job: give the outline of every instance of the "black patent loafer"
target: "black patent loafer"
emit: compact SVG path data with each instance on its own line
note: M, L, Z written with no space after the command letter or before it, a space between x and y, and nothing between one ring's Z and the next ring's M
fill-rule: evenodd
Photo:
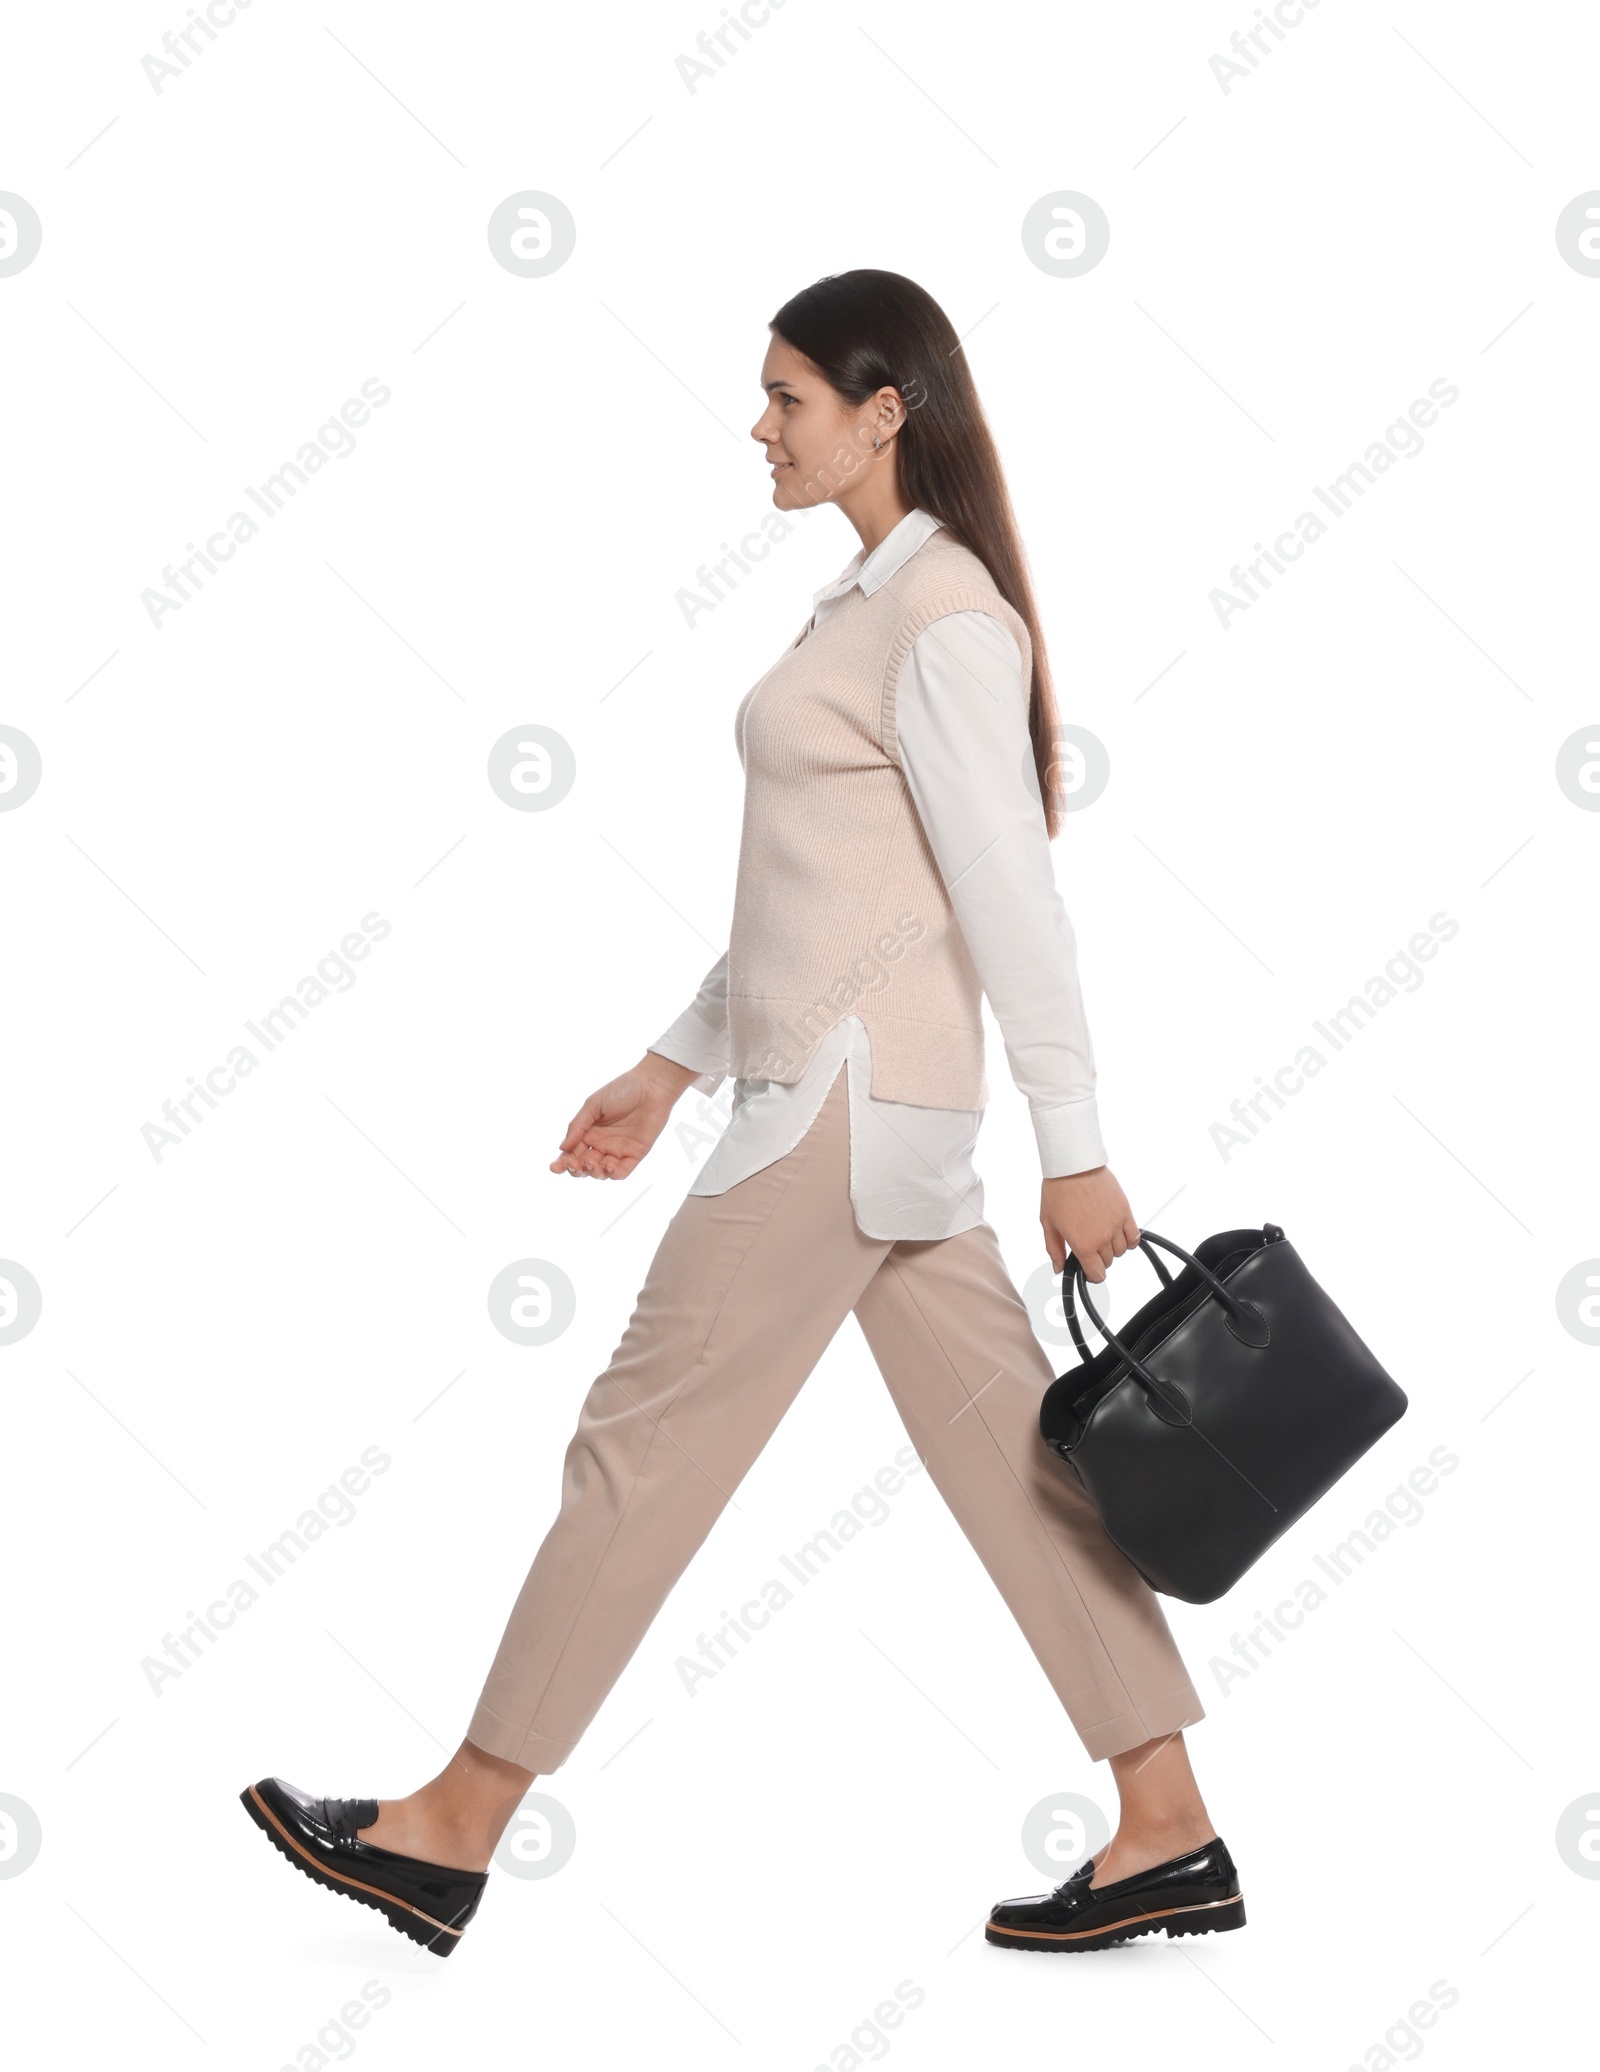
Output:
M1246 1920L1237 1870L1223 1841L1214 1839L1176 1858L1100 1888L1091 1886L1095 1866L1088 1860L1054 1893L1002 1901L991 1910L985 1940L997 1946L1043 1951L1082 1951L1108 1948L1145 1934L1163 1931L1170 1937L1207 1933L1242 1927Z
M377 1822L378 1801L315 1798L281 1779L267 1778L241 1792L241 1804L281 1854L314 1881L382 1913L395 1929L442 1957L450 1954L479 1905L488 1874L437 1865L360 1841L359 1830Z

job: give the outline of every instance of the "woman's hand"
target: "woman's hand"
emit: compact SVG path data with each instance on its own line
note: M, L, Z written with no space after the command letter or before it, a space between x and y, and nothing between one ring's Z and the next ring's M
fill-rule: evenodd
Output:
M1089 1282L1101 1282L1112 1260L1138 1244L1140 1232L1124 1192L1108 1167L1102 1166L1079 1174L1043 1180L1040 1219L1052 1265L1060 1273L1069 1251L1077 1257Z
M651 1051L637 1065L591 1095L572 1119L550 1171L613 1179L629 1176L655 1143L678 1097L700 1074Z

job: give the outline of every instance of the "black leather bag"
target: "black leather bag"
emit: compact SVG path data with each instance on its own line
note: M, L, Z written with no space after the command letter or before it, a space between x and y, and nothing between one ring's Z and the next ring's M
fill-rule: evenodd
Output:
M1074 1469L1114 1543L1158 1592L1195 1604L1220 1598L1404 1413L1408 1400L1313 1277L1277 1225L1210 1235L1194 1255L1147 1230L1139 1240L1164 1285L1117 1335L1097 1318L1079 1262L1069 1254L1063 1278L1063 1309L1082 1363L1055 1381L1041 1399L1040 1426L1045 1443ZM1073 1282L1106 1346L1091 1357L1074 1306ZM1158 1245L1185 1263L1174 1279L1153 1248Z

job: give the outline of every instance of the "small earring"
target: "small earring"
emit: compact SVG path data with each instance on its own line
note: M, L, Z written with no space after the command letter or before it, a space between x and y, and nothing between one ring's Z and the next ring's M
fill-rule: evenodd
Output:
M875 433L874 438L874 451L882 451L881 442Z

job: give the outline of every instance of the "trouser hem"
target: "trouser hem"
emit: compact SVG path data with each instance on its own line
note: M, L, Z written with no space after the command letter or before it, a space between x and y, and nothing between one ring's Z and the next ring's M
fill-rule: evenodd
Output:
M505 1719L480 1702L475 1710L465 1738L482 1751L540 1774L551 1774L566 1761L577 1744L576 1738L558 1740L533 1728Z
M1172 1736L1207 1717L1192 1689L1183 1693L1175 1693L1169 1701L1145 1705L1138 1713L1130 1710L1093 1726L1077 1728L1089 1757L1097 1761L1132 1750L1151 1740Z

